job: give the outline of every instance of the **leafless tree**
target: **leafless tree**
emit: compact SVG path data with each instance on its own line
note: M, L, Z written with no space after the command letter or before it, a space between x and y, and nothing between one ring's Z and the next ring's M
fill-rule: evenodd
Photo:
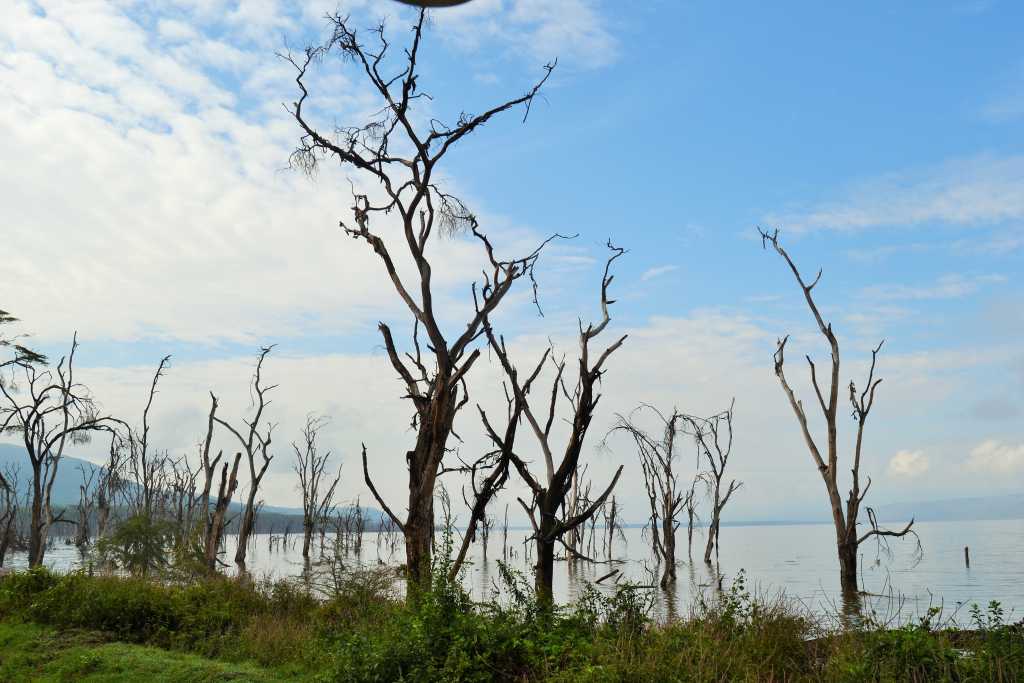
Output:
M238 532L238 543L235 558L235 563L244 564L249 540L254 528L257 506L257 496L261 482L273 457L269 452L274 425L268 421L264 432L260 432L260 422L267 407L271 402L266 395L278 385L263 386L262 379L263 362L274 346L261 348L253 376L252 385L254 412L251 420L241 419L245 428L240 431L224 420L213 414L213 420L233 434L241 445L247 460L250 476L247 498ZM260 459L257 465L257 455Z
M79 470L82 482L79 486L79 501L77 505L77 517L75 543L77 547L84 548L89 544L90 536L90 522L95 504L96 493L98 486L93 485L96 480L97 470L78 465L77 469Z
M85 386L74 381L74 359L78 344L75 334L69 354L61 359L53 370L42 367L33 359L21 357L12 364L17 380L3 381L0 386L3 402L0 406L0 434L17 434L22 438L30 463L32 480L29 537L29 565L34 567L42 564L50 528L57 522L68 522L59 515L55 517L51 504L51 493L60 462L69 443L85 443L92 432L112 430L114 422L111 418L100 416L93 398Z
M205 438L199 447L200 451L200 462L203 474L203 488L198 500L204 522L204 538L210 538L212 518L210 506L210 495L216 474L217 466L223 455L223 451L218 451L217 455L211 460L210 455L214 432L216 412L218 407L218 398L210 391L211 405L208 415L207 430Z
M514 399L534 434L544 458L545 472L541 477L534 476L526 462L510 449L512 463L532 492L532 500L528 505L522 498L518 499L530 517L537 552L535 586L539 598L549 604L552 599L553 567L556 544L563 543L563 536L597 513L611 493L622 471L620 466L606 489L582 511L572 516L559 515L570 491L573 476L579 466L583 445L601 394L595 390L604 372L604 364L626 339L624 335L599 352L591 349L592 342L605 331L610 321L608 289L613 279L610 270L612 263L625 252L609 242L610 256L605 265L600 290L601 322L585 324L579 320L579 341L578 374L572 391L565 379L566 360L554 360L549 347L525 383L521 381L502 338L496 338L489 323L485 321L485 330L491 348L503 368ZM530 403L529 387L549 357L555 374L547 403L546 415L537 413ZM551 432L561 398L570 408L569 432L561 459L556 466ZM484 423L491 440L500 447L505 441L484 417Z
M170 459L167 463L170 469L168 483L171 506L174 516L177 539L185 539L190 537L194 526L196 510L201 498L197 495L197 480L202 469L201 462L193 469L186 456L175 459Z
M700 474L705 480L712 505L704 556L705 563L710 565L712 553L718 554L718 544L720 532L721 514L734 492L742 486L742 482L732 480L723 488L726 468L733 444L733 421L735 399L728 409L708 418L702 418L689 415L683 416L688 432L696 442L700 459L705 459L709 467Z
M238 483L237 474L242 455L239 451L235 456L229 473L228 463L226 460L222 465L218 494L210 518L204 540L204 559L209 570L214 572L217 568L217 557L225 525L227 512Z
M303 543L302 558L308 559L312 536L317 522L329 516L336 488L340 480L340 469L333 481L324 480L328 461L331 455L330 451L321 452L318 445L319 434L324 422L324 418L308 415L302 431L302 445L292 442L295 455L294 469L299 478L299 484L303 501ZM326 484L326 489L322 489L322 484Z
M371 486L379 504L404 534L408 573L414 585L429 575L435 487L458 411L467 403L465 378L479 355L479 348L470 348L479 335L484 317L496 309L518 279L531 273L540 249L521 259L498 262L474 215L460 200L440 189L435 181L441 160L458 142L496 116L520 105L527 111L554 65L546 67L544 77L524 94L476 115L464 114L451 126L432 118L424 128L415 112L418 101L429 96L420 89L418 65L427 12L421 11L399 65L393 65L383 24L367 32L369 41L343 15L330 16L331 36L324 46L306 48L304 56L283 55L297 70L296 80L301 97L288 108L302 131L299 146L291 158L293 166L311 173L323 159L331 159L379 184L385 198L377 203L354 191L354 225L340 223L346 234L366 244L378 256L414 321L411 348L404 356L386 323L378 323L388 357L414 405L415 446L405 454L408 468L408 512L402 521ZM434 309L433 265L428 257L428 246L437 233L471 232L487 250L494 271L481 290L482 304L452 340L446 337ZM378 115L364 125L321 129L308 116L306 75L311 66L332 53L352 63L383 103ZM415 277L401 276L391 249L371 226L371 217L395 216L401 226L403 258L412 259ZM426 334L429 360L420 353L419 332Z
M913 533L913 519L900 531L879 528L869 507L870 529L861 534L857 527L860 508L872 484L869 476L863 490L859 487L864 428L875 398L876 389L882 380L875 378L876 363L882 342L873 350L869 372L863 391L858 392L852 380L847 387L857 429L851 469L852 481L844 507L839 487L838 474L839 466L838 423L840 372L840 354L839 343L831 324L825 321L812 295L813 290L820 280L822 271L808 284L778 240L778 229L771 233L759 229L765 249L769 245L783 258L794 276L819 329L829 345L831 356L830 384L824 394L819 383L814 361L806 355L811 381L826 424L826 447L824 456L812 434L802 402L797 398L784 373L784 354L789 335L779 340L774 356L774 370L794 412L811 457L823 480L829 499L837 541L841 588L844 595L849 597L857 595L858 546L869 538L902 537Z
M19 478L20 468L16 465L9 465L0 476L0 567L2 567L8 551L16 541L17 531L16 527L19 513Z
M693 510L694 489L692 484L687 488L679 480L682 468L682 447L686 444L679 438L684 416L675 409L668 417L653 406L642 404L627 417L619 415L612 431L626 433L631 437L636 447L641 464L650 511L648 526L656 559L663 568L660 584L665 587L676 581L676 532L681 525L680 516L684 510ZM642 428L640 421L645 413L658 419L661 435L653 436Z
M487 515L487 508L498 492L503 489L508 479L509 467L509 446L500 447L462 469L468 471L472 498L466 495L465 487L462 493L464 503L470 511L470 518L458 551L449 570L449 578L454 580L461 570L471 544L476 540L476 533L478 528L482 530L484 546L484 553L486 558L486 540L489 529ZM510 437L506 432L506 441L502 444L511 444L514 440L514 435ZM512 411L513 400L508 406ZM478 411L483 412L478 404Z
M124 487L124 470L126 451L125 440L122 435L112 431L107 461L101 469L95 491L96 523L96 536L101 539L106 536L111 513Z
M158 493L162 471L165 463L166 455L153 452L150 441L150 426L149 417L160 380L170 365L170 355L162 358L153 376L142 415L141 428L128 430L127 440L128 454L127 466L134 481L137 486L128 488L125 492L133 498L133 505L136 514L142 514L148 518L152 516L154 499Z

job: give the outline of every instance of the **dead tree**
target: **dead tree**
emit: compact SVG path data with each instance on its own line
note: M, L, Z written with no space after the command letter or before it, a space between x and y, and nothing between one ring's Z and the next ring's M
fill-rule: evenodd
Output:
M204 522L204 528L203 535L207 539L211 533L212 516L210 506L210 495L218 464L223 455L223 451L218 451L216 457L211 460L210 455L214 432L216 412L218 407L218 400L211 390L211 406L208 416L207 431L205 439L200 445L200 457L203 476L203 488L199 498L199 505L201 509Z
M484 555L486 559L486 541L489 530L487 515L487 508L498 492L503 489L508 479L510 450L514 441L515 428L510 431L506 430L505 438L497 449L485 455L467 467L472 495L472 502L463 488L463 499L470 512L470 517L457 554L449 570L449 579L454 580L461 570L471 544L475 541L478 528L483 529ZM483 409L478 406L478 410L483 414ZM513 401L508 405L511 411Z
M100 471L95 495L96 499L96 535L99 540L106 536L112 510L116 504L116 500L122 493L124 487L125 445L125 439L116 432L112 432L107 461Z
M873 350L867 381L859 394L853 381L849 383L848 389L857 431L850 472L852 477L851 486L844 506L839 487L838 474L839 467L838 422L840 371L840 352L838 340L831 325L824 320L812 295L813 290L820 280L822 271L808 284L778 240L778 229L771 233L759 229L765 249L769 244L784 259L799 285L820 332L827 342L831 353L831 371L827 391L823 392L817 376L815 362L806 355L811 381L826 424L826 448L823 454L812 434L802 402L798 400L784 373L784 354L788 335L778 341L774 357L774 370L794 412L811 457L823 480L828 495L837 541L841 588L844 596L857 596L857 570L859 545L869 538L902 537L913 533L913 519L900 531L882 529L875 523L871 508L867 508L872 528L861 534L857 528L860 509L871 485L870 476L862 491L860 485L860 473L864 428L875 398L876 389L882 380L875 378L876 361L882 342Z
M686 495L683 505L686 511L687 517L687 528L688 556L692 561L692 556L693 534L695 526L700 521L697 509L697 504L696 487L699 481L706 483L700 473L698 472L691 481L690 487Z
M224 420L214 415L212 419L234 435L241 445L246 456L250 476L248 494L238 531L238 541L235 558L236 563L244 565L249 541L254 528L257 508L257 496L261 482L273 457L269 452L274 424L267 422L266 429L262 434L259 430L259 424L266 408L271 402L265 396L278 385L262 386L262 369L265 358L274 347L270 346L261 349L253 376L252 384L254 411L251 420L242 419L245 429L240 431ZM257 466L257 455L261 460Z
M308 560L312 536L317 522L329 516L336 488L340 480L340 469L333 481L324 481L327 464L331 455L331 451L321 452L318 444L319 434L324 422L322 418L308 415L302 433L303 444L292 443L295 456L294 470L298 476L303 502L303 544L302 557ZM326 489L322 489L322 484L327 484Z
M75 545L79 548L84 548L89 544L90 534L90 523L98 486L93 486L97 471L92 468L87 469L79 464L78 469L83 482L79 486L79 501L76 507L78 516L76 527Z
M522 498L518 499L531 521L537 556L535 586L539 600L550 605L552 599L553 569L556 543L564 545L563 537L597 513L611 493L622 471L620 465L606 489L581 512L570 516L560 514L566 503L594 412L600 398L597 385L604 373L604 364L626 339L624 335L599 352L591 349L592 342L605 331L610 321L608 289L614 277L609 274L612 263L625 252L609 242L608 247L612 253L605 264L600 291L601 321L585 325L579 320L579 341L578 374L572 391L565 379L566 359L556 360L548 348L526 383L521 382L517 371L511 360L503 338L496 338L488 322L484 326L491 348L503 368L514 399L530 427L543 455L545 470L544 475L534 476L527 464L514 450L510 450L511 461L531 491L533 497L528 505ZM545 413L538 414L530 404L529 385L549 358L554 367L554 375ZM564 399L570 409L569 432L560 461L555 463L551 432L560 400ZM501 445L502 439L485 418L485 425L492 441Z
M721 513L735 491L741 487L743 483L732 480L723 488L726 466L733 447L733 420L735 399L728 409L708 418L701 418L689 415L683 416L689 434L695 440L698 450L698 460L705 459L709 467L698 475L704 479L712 505L704 556L704 563L711 564L712 552L717 557L720 531Z
M678 478L682 467L681 443L679 437L684 417L675 409L668 417L652 406L644 404L637 408L627 417L619 415L611 432L624 432L631 437L636 447L641 464L650 511L648 525L656 560L664 568L660 583L663 588L676 581L676 533L681 525L680 516L683 510L692 510L694 489L692 484L687 490ZM638 424L642 413L647 413L658 419L661 434L656 437L649 434ZM690 534L692 540L692 513Z
M164 465L165 456L151 452L149 415L156 394L159 381L169 367L170 355L162 358L153 376L143 411L141 428L133 430L129 428L127 441L128 451L128 468L137 486L128 491L134 499L135 514L141 514L147 518L152 516L154 499L158 493L160 476Z
M29 539L29 566L34 567L42 564L50 529L56 522L69 522L60 515L54 516L51 504L51 493L59 465L67 445L87 442L91 432L113 430L114 419L99 416L95 402L86 387L74 380L74 357L78 346L75 334L69 355L61 359L52 371L40 366L32 359L21 356L12 365L19 384L9 381L0 382L0 391L3 401L0 405L0 434L17 434L23 441L31 467L31 493ZM17 388L23 388L24 398Z
M405 454L408 471L408 513L401 521L371 486L379 504L404 534L408 574L414 585L429 575L434 516L435 484L447 451L457 412L467 403L465 380L480 351L471 347L479 335L484 317L496 309L518 279L530 273L540 249L521 259L500 262L481 291L483 304L451 339L445 335L434 308L433 264L428 257L430 242L440 233L470 232L481 242L494 266L493 252L471 211L458 199L436 185L441 160L459 141L498 115L521 105L527 112L554 65L547 65L543 78L523 95L474 115L464 114L450 127L433 118L424 127L415 107L427 94L420 89L418 66L426 12L421 11L399 64L393 66L383 24L367 32L368 43L344 15L330 15L331 36L325 45L307 48L303 56L283 55L296 69L300 96L289 109L302 131L298 147L291 158L293 166L311 174L324 159L331 159L373 181L383 194L381 201L354 192L353 223L340 222L346 234L366 244L380 259L396 291L412 316L413 335L404 355L385 322L378 324L390 362L414 405L415 446ZM319 128L307 112L307 70L332 53L353 64L383 104L377 117L362 126ZM412 260L414 276L400 275L392 250L371 226L371 219L388 214L400 224L402 258ZM429 359L420 354L419 332L426 334Z
M224 530L227 512L238 483L237 474L242 455L239 451L235 456L229 473L227 461L223 462L217 499L210 515L210 520L204 540L204 558L209 571L217 571L217 556Z
M19 476L20 468L16 465L6 467L4 472L0 474L0 567L3 567L8 550L16 541L17 532L16 528L19 511Z
M196 482L201 471L202 465L197 465L194 470L184 455L183 456L177 459L167 461L170 469L168 486L171 506L174 516L177 540L183 540L189 538L192 532L195 519L195 511L199 501L196 490Z

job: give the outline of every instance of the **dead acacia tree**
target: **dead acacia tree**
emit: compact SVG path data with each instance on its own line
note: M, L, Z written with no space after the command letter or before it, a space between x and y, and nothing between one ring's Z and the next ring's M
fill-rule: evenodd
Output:
M487 322L485 329L491 349L499 360L520 410L532 430L543 456L545 468L544 475L534 476L527 463L513 450L509 450L511 461L532 492L531 503L518 499L531 521L537 556L535 586L539 599L549 605L552 600L553 568L556 544L565 545L562 537L595 515L609 497L622 472L620 464L607 488L579 513L568 516L560 514L566 503L573 477L579 466L585 439L600 397L597 386L605 371L604 364L626 339L624 335L599 352L591 348L592 342L605 331L610 321L608 289L613 279L609 268L625 251L609 243L610 255L605 265L600 290L601 321L585 325L579 320L579 350L577 378L571 391L565 379L566 360L555 360L551 350L547 349L526 383L521 382L516 368L511 360L503 338L497 338ZM554 365L554 375L545 413L538 414L530 404L529 386L547 360ZM562 398L569 407L569 431L560 461L555 464L552 428ZM501 445L503 440L485 418L485 426L492 441Z
M770 245L785 261L795 278L820 332L827 342L831 353L831 371L827 391L823 392L817 376L816 367L810 356L806 355L811 381L826 425L826 441L824 454L812 434L805 409L788 382L784 370L784 354L789 335L778 341L774 357L774 370L794 412L811 457L823 480L828 496L836 535L841 587L844 596L857 596L858 547L868 538L902 537L913 533L913 519L900 531L881 529L868 507L871 528L863 533L858 530L858 519L861 506L870 488L870 476L862 491L860 485L860 475L864 428L875 398L876 389L882 380L875 378L876 363L882 342L873 350L867 380L862 392L858 392L852 380L847 387L857 429L850 472L852 481L844 507L838 478L839 464L838 423L840 372L840 352L839 343L830 322L825 321L811 293L821 278L822 270L810 283L806 282L787 252L779 243L777 230L771 233L759 229L764 249Z
M543 78L525 93L476 115L463 113L452 126L431 118L424 126L415 109L420 99L429 97L420 89L418 66L427 13L421 10L398 64L393 64L383 23L365 33L357 32L349 18L336 14L329 17L331 34L325 45L307 48L303 56L283 55L296 69L300 97L288 108L303 133L291 159L292 165L311 174L324 159L330 159L374 182L382 194L380 201L354 191L353 224L340 223L346 234L366 244L380 259L396 291L413 317L412 341L404 355L387 324L378 323L388 357L414 405L415 446L405 454L408 471L408 500L406 518L400 520L371 486L377 501L405 536L407 570L414 585L429 575L434 519L435 484L446 454L456 414L467 402L465 379L480 352L471 346L478 337L484 317L498 307L516 280L530 273L540 249L523 258L501 262L482 291L482 305L451 339L445 335L434 309L433 264L428 257L429 245L442 233L472 232L491 251L473 213L459 200L436 185L440 161L461 140L498 115L520 105L529 113L530 105L555 65L547 65ZM373 119L361 126L319 128L309 115L307 75L312 65L334 54L351 63L381 101L382 107ZM400 225L401 240L389 244L371 228L371 220L388 214ZM402 260L411 261L413 275L402 275L393 253L397 245ZM420 354L419 332L426 334L429 359Z
M295 456L294 470L298 476L303 503L303 544L302 557L308 560L312 537L318 521L330 517L335 491L340 480L340 469L333 481L324 479L331 451L321 452L318 443L320 431L324 423L324 418L308 415L302 431L302 444L292 443ZM327 484L326 489L322 489L322 484Z
M275 425L268 421L264 432L260 432L260 422L267 407L271 402L266 395L278 385L262 386L262 370L265 359L274 346L262 347L258 357L252 380L253 406L254 411L251 419L242 418L244 429L240 431L226 421L214 415L211 408L212 419L233 434L240 444L246 457L250 475L247 498L238 530L235 563L244 564L250 537L254 528L258 503L257 498L261 482L273 457L269 452ZM257 455L260 459L257 465Z
M667 417L655 407L643 403L627 417L619 415L611 432L625 432L633 440L641 463L650 510L648 525L650 531L655 557L664 569L660 582L662 587L668 586L676 581L676 533L681 525L680 516L684 509L692 509L694 487L685 488L678 478L681 471L681 445L679 437L684 416L675 410ZM653 415L659 423L661 434L657 436L650 435L639 424L642 412Z
M0 382L0 392L3 400L0 404L0 434L16 434L21 437L29 459L31 471L31 491L29 541L29 566L34 567L42 564L50 529L57 522L72 523L59 515L54 516L51 501L51 493L61 460L68 445L88 442L91 432L113 430L114 420L99 415L94 401L88 389L74 380L74 359L78 344L75 334L69 354L61 359L53 370L43 367L33 358L18 356L12 366L16 377Z
M712 552L717 558L721 518L721 514L734 492L742 486L742 482L732 480L723 488L726 468L733 444L733 420L735 399L728 409L708 418L701 418L689 415L683 416L688 432L696 442L698 450L698 461L705 459L709 468L700 472L699 476L705 481L711 502L711 518L709 522L704 558L705 564L711 564Z

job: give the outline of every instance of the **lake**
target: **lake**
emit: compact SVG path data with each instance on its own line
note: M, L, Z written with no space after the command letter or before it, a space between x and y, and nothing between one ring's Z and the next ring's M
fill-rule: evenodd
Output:
M925 522L915 524L924 552L918 559L913 540L895 539L890 554L877 553L874 543L862 544L862 583L878 613L906 620L922 615L932 606L941 607L945 616L953 616L962 623L968 622L967 606L975 602L984 607L990 600L1000 601L1013 621L1024 618L1024 520ZM745 573L747 589L758 595L775 596L783 593L819 615L836 613L840 606L838 576L832 526L827 524L723 526L718 567L724 587L729 588L740 569ZM561 562L556 566L554 592L560 603L572 600L584 585L618 568L621 574L605 580L600 589L614 591L614 581L630 580L644 584L652 584L650 544L639 528L627 528L614 540L611 563ZM694 560L679 566L677 586L670 596L657 590L657 616L685 612L698 596L713 592L718 575L703 564L703 530L696 531L694 541ZM288 548L269 550L270 536L258 534L249 552L248 570L257 576L288 577L302 573L301 537L292 533ZM498 579L497 561L503 557L501 529L491 531L487 562L480 543L475 543L464 575L464 584L476 600L491 598ZM358 562L366 565L399 564L405 560L400 541L391 553L374 533L367 533ZM508 530L509 564L529 574L532 554L523 543L530 533L525 530ZM46 564L61 572L78 567L82 562L78 549L59 540L47 554ZM11 553L7 566L25 567L25 553ZM680 558L686 561L686 540L684 528L679 534ZM228 536L226 558L233 558L235 538ZM970 546L971 567L965 568L963 546Z

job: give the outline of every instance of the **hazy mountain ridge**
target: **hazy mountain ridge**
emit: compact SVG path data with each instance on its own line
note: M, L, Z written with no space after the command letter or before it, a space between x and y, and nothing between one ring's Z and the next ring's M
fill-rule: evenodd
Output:
M94 471L98 477L102 467L91 462L79 458L64 456L59 465L52 492L52 503L55 507L72 506L79 502L79 487L83 482L80 467L86 471L86 478ZM23 495L29 489L31 480L31 467L26 453L23 447L13 444L0 444L0 472L6 471L10 467L20 466L18 492ZM301 508L270 505L264 505L261 509L261 518L278 517L282 524L287 522L287 518L295 517L294 524L300 524L303 512ZM381 516L381 511L371 507L362 507L369 528L375 528ZM237 500L232 502L230 509L234 512L241 510L242 506ZM339 506L339 510L343 511L348 506Z

